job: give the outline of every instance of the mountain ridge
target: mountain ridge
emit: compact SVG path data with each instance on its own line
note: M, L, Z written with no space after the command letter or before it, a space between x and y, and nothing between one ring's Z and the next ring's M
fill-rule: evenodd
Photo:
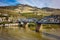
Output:
M53 14L57 13L60 14L60 9L56 9L47 7L40 8L31 6L29 5L19 4L15 6L0 6L0 9L5 9L14 11L22 13L26 13L25 12L27 13L32 12L30 13L38 11L40 15L42 12L44 15L45 11L48 15L49 13Z

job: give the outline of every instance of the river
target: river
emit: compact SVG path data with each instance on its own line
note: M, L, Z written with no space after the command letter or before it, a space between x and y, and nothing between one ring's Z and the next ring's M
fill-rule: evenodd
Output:
M28 30L26 30L22 28L20 30L18 27L14 28L4 28L0 27L0 40L48 40L42 37L42 33L37 33L34 31L26 29Z

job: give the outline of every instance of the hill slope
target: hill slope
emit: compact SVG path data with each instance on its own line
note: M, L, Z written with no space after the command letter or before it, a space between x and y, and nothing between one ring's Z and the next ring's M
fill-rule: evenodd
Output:
M1 6L0 9L0 14L1 12L4 13L9 13L15 15L17 15L17 14L21 16L23 16L19 14L25 13L37 15L42 15L46 16L53 15L60 15L60 9L55 9L46 7L42 8L33 7L28 5L19 4L15 6ZM12 12L13 13L11 13L11 12Z

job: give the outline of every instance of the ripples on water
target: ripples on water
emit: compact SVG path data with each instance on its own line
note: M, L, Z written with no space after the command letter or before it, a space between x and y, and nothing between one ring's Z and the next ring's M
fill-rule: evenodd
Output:
M42 37L41 33L37 33L33 31L26 29L26 30L22 28L20 30L17 26L17 28L0 28L0 40L46 40L43 38Z

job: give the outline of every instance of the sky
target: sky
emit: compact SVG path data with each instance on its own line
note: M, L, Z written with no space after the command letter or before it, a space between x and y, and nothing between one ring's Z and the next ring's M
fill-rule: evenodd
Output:
M25 4L37 7L41 8L44 7L48 7L55 8L59 8L60 10L60 0L0 0L0 6L13 6L19 4Z

